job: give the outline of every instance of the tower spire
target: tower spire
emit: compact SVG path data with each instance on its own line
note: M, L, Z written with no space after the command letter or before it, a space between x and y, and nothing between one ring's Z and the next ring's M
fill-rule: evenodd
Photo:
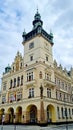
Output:
M38 26L42 27L43 23L42 19L41 21L41 16L39 12L38 13L38 9L37 7L37 11L34 17L33 25L33 29L37 28Z
M37 4L37 11L36 11L38 15L39 11L38 6Z

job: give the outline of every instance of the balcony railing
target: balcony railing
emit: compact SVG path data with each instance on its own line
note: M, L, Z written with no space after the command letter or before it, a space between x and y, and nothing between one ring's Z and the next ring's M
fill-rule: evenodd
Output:
M44 79L44 86L46 86L50 85L51 87L55 87L55 82L54 82L50 80Z
M26 81L26 83L25 83L27 87L31 86L33 83L34 87L36 83L36 80L34 79L30 81Z

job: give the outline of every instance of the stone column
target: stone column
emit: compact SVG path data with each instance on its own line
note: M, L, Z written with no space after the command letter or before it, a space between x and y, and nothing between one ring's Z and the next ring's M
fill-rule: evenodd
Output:
M0 124L2 121L2 114L0 114Z
M41 124L45 123L45 115L44 106L43 99L41 99L40 104L40 123L43 123Z
M40 123L40 110L37 110L37 123Z
M18 113L15 113L15 116L14 123L18 123L19 119Z
M5 120L4 118L5 123L9 123L9 116L10 116L7 112L5 115Z
M24 125L26 117L25 112L26 111L23 111L22 116L22 122Z
M29 111L26 111L26 123L29 123L30 121Z

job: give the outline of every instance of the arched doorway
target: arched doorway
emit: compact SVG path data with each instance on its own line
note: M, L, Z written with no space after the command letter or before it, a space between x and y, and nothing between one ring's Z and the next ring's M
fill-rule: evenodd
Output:
M22 107L20 106L18 106L16 110L16 122L18 123L22 123Z
M27 107L27 113L26 111L27 115L27 118L28 122L32 123L36 123L37 121L37 107L35 105L31 105Z
M50 104L50 105L47 106L47 120L48 124L50 122L55 122L56 120L56 115L54 106Z
M12 123L14 122L14 110L11 106L8 110L9 118L9 122Z
M2 115L6 114L5 113L5 109L3 107L0 111L0 122L2 122Z

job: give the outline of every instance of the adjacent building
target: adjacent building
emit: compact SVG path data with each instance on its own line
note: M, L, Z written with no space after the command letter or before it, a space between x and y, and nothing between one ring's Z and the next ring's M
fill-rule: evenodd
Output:
M11 66L8 65L5 69L5 71L3 74L2 79L2 83L0 97L0 122L2 122L2 117L4 114L4 122L7 123L57 123L69 121L67 122L73 122L73 71L72 67L71 70L67 72L66 67L64 70L61 65L58 66L56 61L53 61L53 57L52 48L54 44L53 41L53 35L52 33L48 34L43 28L43 22L40 15L38 11L37 11L32 22L33 26L32 30L28 33L27 34L24 30L22 37L23 37L23 42L22 42L24 49L24 53L23 58L19 51L17 53L13 62Z

